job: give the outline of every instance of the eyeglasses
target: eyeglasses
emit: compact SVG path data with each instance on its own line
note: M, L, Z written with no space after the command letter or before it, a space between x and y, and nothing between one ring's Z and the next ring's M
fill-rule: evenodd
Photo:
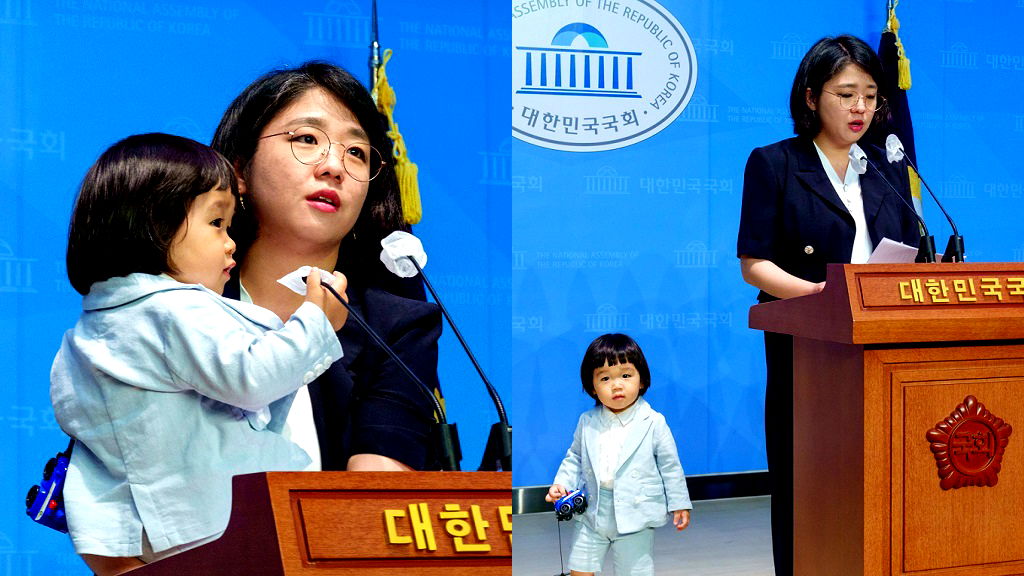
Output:
M355 181L368 182L377 177L385 163L379 151L366 142L358 142L347 144L332 142L327 134L321 129L310 126L303 126L291 131L281 132L260 137L260 140L288 134L292 155L302 164L317 166L325 161L336 143L343 146L342 161L345 170Z
M885 97L878 95L865 95L857 93L846 93L842 94L828 91L823 89L822 91L838 97L840 106L843 110L849 110L855 107L862 97L863 98L866 109L877 111L884 107L886 103Z

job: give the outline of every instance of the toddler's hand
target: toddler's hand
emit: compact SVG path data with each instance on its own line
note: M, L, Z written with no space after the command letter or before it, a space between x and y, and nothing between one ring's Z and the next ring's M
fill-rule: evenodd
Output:
M321 274L324 274L324 280L330 282L332 286L347 303L349 301L345 292L347 288L347 280L344 275L337 271L333 273L333 277L327 275L321 270L315 268L310 271L306 279L307 291L305 301L311 302L323 310L335 331L340 330L347 320L348 311L341 303L320 284Z
M554 502L568 493L562 485L558 484L554 484L550 487L545 499L548 502Z
M677 510L673 512L673 523L678 531L681 531L687 528L690 522L690 510Z

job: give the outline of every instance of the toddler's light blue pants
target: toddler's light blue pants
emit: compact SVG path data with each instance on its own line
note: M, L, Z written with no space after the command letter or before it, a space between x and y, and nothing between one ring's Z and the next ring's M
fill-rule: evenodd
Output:
M629 534L618 534L614 513L614 494L612 490L600 489L599 506L597 510L590 509L587 514L593 514L596 530L592 530L581 521L577 521L573 546L569 559L569 566L571 570L582 572L601 572L606 554L611 549L616 576L653 576L653 554L654 528L648 528Z

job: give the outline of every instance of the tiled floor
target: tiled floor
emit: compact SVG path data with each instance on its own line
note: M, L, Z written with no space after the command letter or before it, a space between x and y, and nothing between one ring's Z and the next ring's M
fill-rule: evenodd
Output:
M659 576L773 576L770 529L770 497L754 497L695 502L690 527L682 533L677 533L670 524L658 529L655 538L655 573ZM558 524L553 513L517 515L513 523L513 575L518 576L557 576L560 571ZM570 522L561 524L561 544L563 556L567 561L573 530ZM612 576L614 572L609 558L604 576Z

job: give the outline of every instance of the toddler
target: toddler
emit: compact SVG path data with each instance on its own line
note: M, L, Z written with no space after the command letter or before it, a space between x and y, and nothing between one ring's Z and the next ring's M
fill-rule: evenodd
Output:
M616 575L642 576L653 574L653 529L665 524L670 510L677 530L683 530L689 525L691 505L683 472L674 440L663 415L653 410L643 397L650 386L650 372L642 351L633 339L623 334L605 334L594 340L585 352L580 371L584 391L596 400L596 406L580 416L572 443L545 498L551 503L567 494L570 489L587 486L589 502L587 512L578 516L569 566L573 576L581 576L601 571L605 555L611 548Z

